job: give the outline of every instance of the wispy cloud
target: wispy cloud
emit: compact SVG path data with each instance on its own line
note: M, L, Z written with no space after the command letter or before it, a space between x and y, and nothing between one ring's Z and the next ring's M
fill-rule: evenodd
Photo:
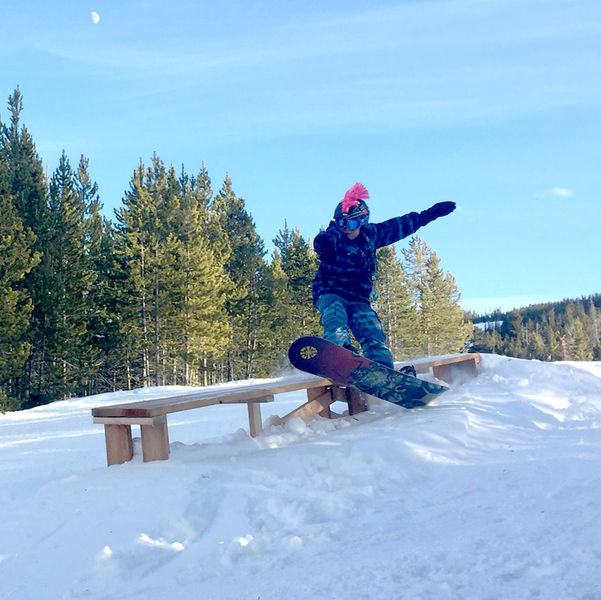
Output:
M571 189L563 187L552 187L552 188L534 193L533 197L537 199L543 199L551 197L554 198L572 198L575 196L575 192Z
M569 198L574 197L575 194L574 194L573 190L566 188L558 187L554 187L551 191L551 195L556 197Z

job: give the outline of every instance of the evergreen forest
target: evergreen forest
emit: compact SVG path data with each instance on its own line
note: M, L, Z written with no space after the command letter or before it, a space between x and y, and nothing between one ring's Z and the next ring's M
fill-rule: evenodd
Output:
M601 360L601 295L594 295L586 298L569 299L559 302L534 305L504 313L497 311L484 317L471 316L476 324L471 349L472 351L487 352L516 357L546 361L572 360L574 361Z

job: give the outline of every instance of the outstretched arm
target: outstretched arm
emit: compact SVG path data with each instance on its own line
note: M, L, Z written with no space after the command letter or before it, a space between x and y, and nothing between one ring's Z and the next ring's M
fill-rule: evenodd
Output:
M456 206L454 202L447 201L438 203L427 209L419 213L415 212L411 212L399 217L394 218L377 225L377 237L376 246L379 247L385 246L396 242L415 233L419 228L438 218L449 214L455 210Z
M455 210L456 206L455 202L449 201L440 202L425 210L420 213L419 214L421 221L421 227L432 221L440 217L445 216L449 214Z

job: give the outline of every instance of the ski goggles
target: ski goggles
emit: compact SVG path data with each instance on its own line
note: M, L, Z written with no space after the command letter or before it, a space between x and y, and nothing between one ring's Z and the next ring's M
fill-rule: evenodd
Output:
M354 231L358 229L363 225L367 223L368 219L368 215L361 215L361 216L349 218L340 217L336 219L336 224L339 228L343 230Z

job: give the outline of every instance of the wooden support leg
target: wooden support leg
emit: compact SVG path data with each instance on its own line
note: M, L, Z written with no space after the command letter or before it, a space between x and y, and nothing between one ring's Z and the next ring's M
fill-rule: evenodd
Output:
M259 402L247 402L248 409L249 423L249 428L251 437L255 437L259 435L262 431L262 427L261 408Z
M452 382L453 377L453 373L451 365L438 365L433 367L432 368L432 372L433 376L440 380L445 382L448 384Z
M455 380L459 380L472 378L477 375L477 368L475 360L464 360L464 361L445 364L437 365L432 368L432 372L435 377L447 383L451 384Z
M368 410L368 404L366 396L361 391L351 387L346 388L346 399L348 403L349 415L353 415L358 413L363 412Z
M167 424L167 420L165 415L156 418L154 425L141 425L143 460L146 462L156 460L165 460L169 458L169 444Z
M313 405L316 409L320 406L323 408L316 413L325 418L332 418L330 407L334 400L333 401L332 389L328 387L321 387L308 389L307 390L308 405Z
M347 387L333 386L331 390L333 402L341 402L347 404ZM339 417L343 415L341 415L333 412L329 406L329 415L331 419L333 415L334 416Z
M471 378L476 377L478 373L477 368L477 363L475 359L473 360L468 360L458 363L463 374L468 376Z
M330 406L333 401L332 388L311 388L313 389L307 389L308 406L312 406L318 415L324 418L331 419L332 417Z
M131 425L119 424L104 424L107 459L108 466L116 464L121 464L132 459L133 455L133 445L131 429Z
M324 409L328 409L328 415L329 413L329 406L333 401L331 389L330 387L325 386L321 387L311 388L307 389L307 395L308 401L304 404L289 413L282 418L282 422L283 422L293 417L300 417L306 421L317 414L321 414Z

